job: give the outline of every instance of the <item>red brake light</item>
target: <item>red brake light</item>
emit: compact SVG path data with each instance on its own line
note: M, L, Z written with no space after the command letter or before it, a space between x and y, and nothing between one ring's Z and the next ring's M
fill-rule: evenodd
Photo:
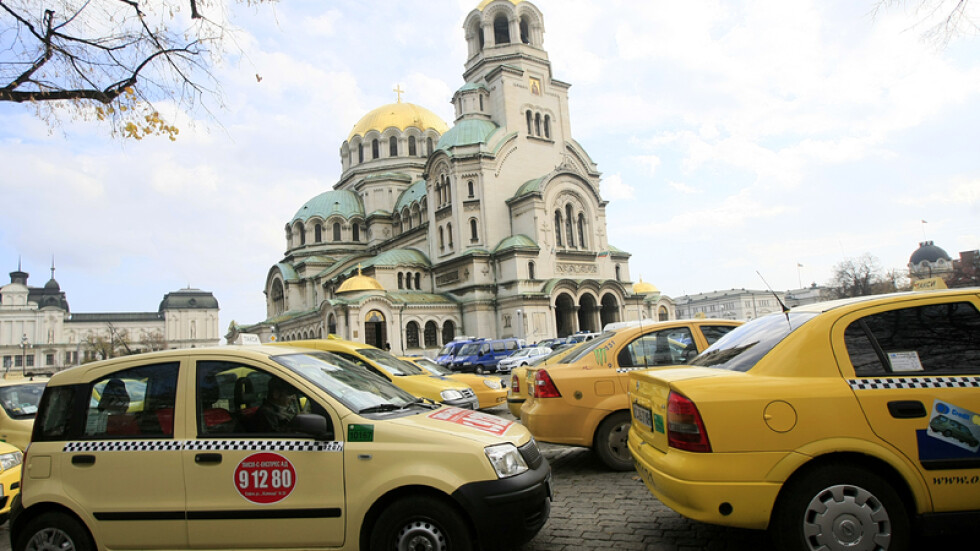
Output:
M711 448L703 422L702 418L695 404L689 399L672 391L668 396L667 413L667 433L669 446L678 449L695 452L712 452Z
M547 371L543 369L538 369L535 374L535 382L534 393L536 398L554 398L561 397L561 395Z
M512 375L511 382L511 391L515 394L520 392L520 385L518 376L515 374L516 375Z

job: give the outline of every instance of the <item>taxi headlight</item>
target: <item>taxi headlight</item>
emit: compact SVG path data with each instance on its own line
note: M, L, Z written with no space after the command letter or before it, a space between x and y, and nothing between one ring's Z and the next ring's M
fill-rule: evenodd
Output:
M497 390L501 388L501 384L499 380L495 379L484 379L483 383L487 386L492 389Z
M4 454L0 454L0 470L7 470L21 464L22 462L22 452L18 451Z
M528 470L528 466L518 450L517 447L510 443L505 443L486 447L485 452L496 472L498 478L505 478L518 475Z
M449 389L451 390L447 390L441 391L440 395L444 401L454 400L458 400L463 398L463 394L458 390Z

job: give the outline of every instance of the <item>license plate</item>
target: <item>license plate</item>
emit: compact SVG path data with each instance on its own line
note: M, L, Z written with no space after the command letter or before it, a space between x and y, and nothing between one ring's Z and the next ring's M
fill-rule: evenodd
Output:
M645 426L649 429L652 429L652 414L650 409L634 403L632 407L634 419L641 424Z

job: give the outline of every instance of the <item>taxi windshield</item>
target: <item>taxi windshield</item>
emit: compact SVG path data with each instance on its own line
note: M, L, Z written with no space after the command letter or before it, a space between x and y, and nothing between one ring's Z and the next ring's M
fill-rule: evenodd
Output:
M43 393L46 383L40 382L35 383L19 384L10 386L0 387L0 404L11 419L29 419L34 418L37 412L37 408L40 398Z
M401 360L379 349L368 348L356 350L357 352L374 363L392 376L409 376L426 374L422 369L406 361Z
M416 397L396 387L386 380L353 363L329 353L321 352L312 352L276 356L271 358L306 379L355 412L388 405L400 408L405 407L418 401Z
M814 312L777 313L762 317L735 328L693 359L688 365L723 369L746 372L753 368L757 362L788 335L818 314Z
M453 371L427 358L420 358L414 361L423 369L434 375L453 375Z

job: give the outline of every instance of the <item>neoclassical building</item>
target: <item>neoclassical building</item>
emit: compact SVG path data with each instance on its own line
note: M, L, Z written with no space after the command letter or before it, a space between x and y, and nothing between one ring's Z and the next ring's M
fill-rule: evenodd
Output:
M20 268L10 274L10 283L0 287L0 356L2 360L2 374L11 371L56 371L100 358L111 348L114 354L122 355L152 350L220 345L218 318L220 306L211 292L188 288L166 293L155 312L71 313L66 295L54 276L55 269L52 264L50 278L42 288L28 285L29 274ZM97 341L108 342L108 347L96 345Z
M629 266L630 254L609 244L606 229L606 201L601 194L601 174L587 152L572 136L568 100L569 84L555 78L544 45L544 16L534 4L525 0L484 0L463 21L468 51L463 73L464 85L450 98L456 113L451 126L425 107L399 101L376 108L360 118L339 148L342 176L330 189L305 202L285 224L286 255L269 269L265 284L267 319L251 325L232 324L226 337L232 343L242 333L257 334L262 341L323 337L328 333L405 353L432 350L459 335L526 338L527 342L584 331L598 331L607 323L640 318L673 319L674 304L651 285L632 285Z

